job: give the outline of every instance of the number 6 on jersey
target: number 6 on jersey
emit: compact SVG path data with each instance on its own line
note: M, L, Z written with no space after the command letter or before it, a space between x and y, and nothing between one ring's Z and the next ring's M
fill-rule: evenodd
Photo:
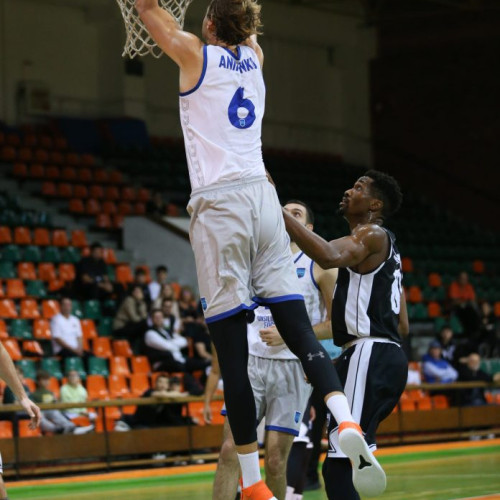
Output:
M256 118L255 113L255 107L251 100L244 98L244 88L240 87L233 96L228 109L228 116L231 123L234 127L241 129L246 129L252 126Z

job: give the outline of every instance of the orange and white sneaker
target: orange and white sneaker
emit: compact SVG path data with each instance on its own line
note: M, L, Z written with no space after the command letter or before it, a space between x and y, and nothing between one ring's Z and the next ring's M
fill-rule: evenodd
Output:
M246 488L242 488L241 495L241 500L277 500L273 493L269 489L263 480L260 481Z
M363 496L372 497L377 496L383 493L386 487L386 477L385 473L365 441L361 427L357 424L353 422L342 422L339 426L339 444L342 451L350 460L352 464L353 474L353 483L357 491Z

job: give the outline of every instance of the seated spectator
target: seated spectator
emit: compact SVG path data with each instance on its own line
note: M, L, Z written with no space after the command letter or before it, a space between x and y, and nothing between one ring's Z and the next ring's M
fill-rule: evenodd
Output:
M180 335L182 325L180 321L173 313L173 301L170 299L165 299L162 301L162 305L161 309L163 313L164 320L163 325L164 329L172 336L175 334Z
M194 352L193 357L197 359L205 360L211 363L212 359L212 345L208 329L205 324L199 324L199 328L193 329L192 337L193 347Z
M182 413L182 404L168 404L160 403L155 405L143 405L137 406L136 412L132 415L123 415L121 419L116 422L115 427L115 431L126 431L132 428L145 428L169 426L187 425L188 419L179 414L176 407L180 405ZM167 397L185 396L189 394L185 392L180 392L180 384L171 387L168 374L160 374L156 379L154 388L146 391L141 397L145 398L154 397L160 398Z
M459 381L466 382L476 382L480 381L485 382L496 382L500 381L500 371L493 376L480 369L481 359L478 353L470 353L465 362L460 364L459 371ZM463 405L478 406L487 404L485 397L485 388L469 388L460 391L461 400Z
M62 386L60 392L61 402L66 403L84 403L88 401L88 395L87 391L82 385L79 373L75 370L70 370L67 375L67 383ZM95 412L86 410L88 408L81 407L79 408L73 408L65 410L64 414L70 419L82 416L86 416L93 421L97 416Z
M113 336L117 338L124 338L130 341L140 338L147 328L148 308L144 296L142 287L139 285L134 285L130 290L129 294L122 303L119 308L113 322Z
M203 370L209 365L210 361L184 357L182 350L188 346L187 339L175 332L170 333L165 329L164 324L165 319L162 310L154 310L152 314L152 326L145 334L143 347L144 353L149 359L152 364L153 370L157 371L178 372L192 372L198 370Z
M486 301L481 303L480 312L480 331L478 341L479 351L486 357L494 357L500 355L500 329L492 307L490 303Z
M77 270L75 284L79 296L86 300L96 299L101 300L110 298L114 291L114 285L110 280L108 275L107 266L103 258L103 246L99 243L93 243L91 247L91 252L90 256L82 258L77 265L76 272Z
M438 337L438 341L440 345L441 349L441 357L453 365L455 362L455 355L457 346L453 337L454 337L453 331L450 326L446 325L441 328Z
M183 333L188 336L193 336L193 330L196 329L197 321L202 318L195 296L190 287L184 286L181 291L181 295L178 303L180 316L183 326Z
M448 361L442 358L442 353L441 344L436 339L429 344L428 353L422 357L424 380L429 383L450 383L456 381L458 376L458 373Z
M157 298L153 303L152 309L161 309L163 306L163 300L168 299L172 301L172 313L176 318L176 319L180 321L180 316L178 302L175 297L174 289L170 284L166 283L161 288L160 294Z
M155 271L156 279L149 284L149 293L152 301L155 301L160 295L163 285L167 284L168 274L168 269L165 265L157 266Z
M60 304L61 312L55 315L51 320L52 346L54 355L64 357L82 357L87 358L91 353L83 350L83 338L80 320L72 314L72 300L66 297L61 300Z
M76 434L84 434L94 429L93 425L78 427L73 422L63 415L61 411L56 408L51 410L42 410L41 430L45 433L47 432L59 434L66 434L71 433ZM31 395L30 399L37 403L57 403L55 395L49 388L50 378L50 374L44 371L39 371L36 378L37 388Z
M146 207L146 211L148 215L159 216L164 216L167 211L167 205L164 200L161 191L156 191L153 195L151 200L147 203Z
M479 330L479 318L478 307L476 301L476 296L474 288L469 281L467 272L462 271L459 275L457 280L453 281L450 285L449 290L449 297L452 302L452 308L462 324L465 332L469 337Z
M130 284L129 289L130 290L136 286L140 286L143 292L144 299L148 307L150 306L151 302L151 298L149 288L147 281L147 275L146 271L142 268L136 268L134 275L134 282Z

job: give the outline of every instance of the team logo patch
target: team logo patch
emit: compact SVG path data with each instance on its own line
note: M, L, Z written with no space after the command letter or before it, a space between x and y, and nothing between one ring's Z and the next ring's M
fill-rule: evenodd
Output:
M200 299L203 310L206 311L207 307L207 303L205 298L203 297Z
M301 412L296 411L295 413L294 420L296 424L299 423L301 416Z
M306 269L304 268L297 268L296 270L298 278L303 278L305 275Z

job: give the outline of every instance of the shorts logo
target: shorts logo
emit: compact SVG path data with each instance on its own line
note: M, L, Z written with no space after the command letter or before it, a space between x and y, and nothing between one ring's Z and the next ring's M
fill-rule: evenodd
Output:
M299 423L301 415L301 412L296 411L295 413L294 420L296 424Z
M203 310L206 311L207 309L207 303L205 298L203 297L200 299Z
M296 270L298 278L303 278L305 275L306 269L304 268L297 268Z

